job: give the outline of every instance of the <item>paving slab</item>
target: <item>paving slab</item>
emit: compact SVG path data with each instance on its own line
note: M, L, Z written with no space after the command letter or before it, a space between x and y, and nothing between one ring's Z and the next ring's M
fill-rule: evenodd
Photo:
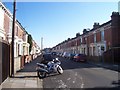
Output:
M25 89L26 90L26 88L29 90L28 88L30 88L32 90L31 88L38 89L36 90L43 88L43 83L42 79L39 79L36 72L36 63L39 62L39 58L35 58L37 59L32 60L32 62L28 64L26 64L24 68L16 73L13 78L7 78L0 86L0 87L5 89L9 88L10 89L14 88L14 90L18 90L19 88L23 90Z
M1 88L42 88L42 80L38 78L36 72L20 72L16 73L14 78L8 78L1 84Z

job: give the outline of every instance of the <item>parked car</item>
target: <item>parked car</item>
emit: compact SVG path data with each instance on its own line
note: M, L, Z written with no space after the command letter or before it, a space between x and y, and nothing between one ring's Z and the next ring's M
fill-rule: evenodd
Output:
M63 53L61 53L60 55L62 58L63 54Z
M59 56L63 53L59 53L58 51L57 56Z
M69 57L69 53L65 52L64 52L62 57L67 58Z
M69 56L69 60L73 60L75 55L75 54L70 53Z
M69 58L69 53L66 53L65 56L65 58Z
M57 53L56 52L52 52L52 55L57 55Z
M43 59L42 59L41 63L47 64L48 62L53 60L53 57L51 53L44 53L42 56Z
M74 61L81 62L86 62L87 60L86 55L82 54L76 54L74 57Z

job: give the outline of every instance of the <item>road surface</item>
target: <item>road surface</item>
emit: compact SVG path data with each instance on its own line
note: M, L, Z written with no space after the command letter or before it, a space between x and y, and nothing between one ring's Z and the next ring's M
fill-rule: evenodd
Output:
M61 66L63 67L64 71L65 72L61 75L55 73L50 75L43 79L43 87L46 88L117 88L119 85L118 79L119 80L118 76L118 72L116 71L114 71L100 67L98 67L95 65L87 63L81 63L76 62L66 59L60 58L61 62L62 62Z

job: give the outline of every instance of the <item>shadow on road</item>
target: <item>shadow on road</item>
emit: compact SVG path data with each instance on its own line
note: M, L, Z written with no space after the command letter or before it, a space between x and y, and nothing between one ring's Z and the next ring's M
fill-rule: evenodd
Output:
M39 76L14 76L14 78L37 78Z
M40 62L40 57L38 57L36 58L29 63L26 63L23 69L22 69L17 72L36 72L36 68L37 64L36 63Z
M97 68L99 67L94 65L87 63L89 62L75 62L75 61L63 58L59 57L61 58L59 58L62 64L60 65L62 66L64 70L73 69L87 68Z
M49 74L44 78L52 77L60 75L61 74L55 73L51 73L53 74Z
M107 69L113 70L119 72L120 72L119 67L117 66L115 66L111 64L109 65L110 64L100 63L84 62L76 62L72 60L70 60L66 58L59 57L60 61L61 59L62 64L61 64L64 70L73 69L87 68L100 68L101 67Z
M38 77L36 72L36 68L37 64L36 63L40 62L40 57L39 56L33 60L29 63L26 63L24 67L24 68L18 71L17 72L14 76L14 78L37 78Z

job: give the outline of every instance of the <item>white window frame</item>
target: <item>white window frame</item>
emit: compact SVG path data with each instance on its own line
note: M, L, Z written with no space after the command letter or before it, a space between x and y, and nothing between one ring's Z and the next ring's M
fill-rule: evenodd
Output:
M94 43L96 43L96 32L94 35Z
M104 30L102 30L101 33L101 41L104 41L104 35L105 37L104 33Z

